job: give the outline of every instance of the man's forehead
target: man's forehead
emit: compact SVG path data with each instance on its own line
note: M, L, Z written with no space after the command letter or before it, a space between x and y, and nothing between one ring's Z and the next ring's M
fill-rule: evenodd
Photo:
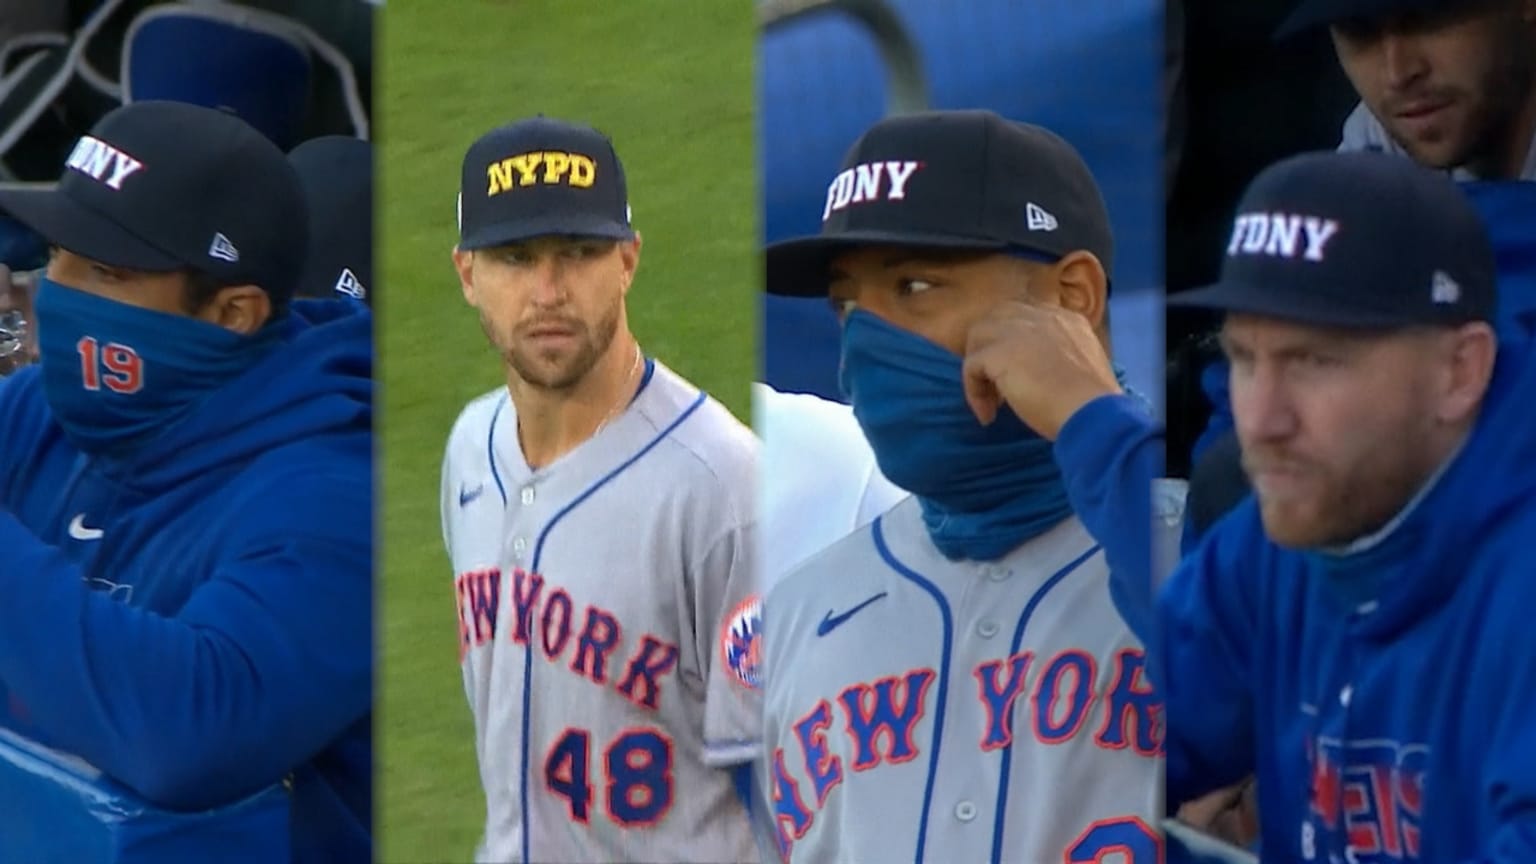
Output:
M1310 323L1277 317L1240 313L1232 313L1226 316L1220 331L1221 340L1230 344L1259 345L1269 349L1281 349L1305 347L1360 345L1377 342L1404 332L1401 328L1389 329L1351 328Z

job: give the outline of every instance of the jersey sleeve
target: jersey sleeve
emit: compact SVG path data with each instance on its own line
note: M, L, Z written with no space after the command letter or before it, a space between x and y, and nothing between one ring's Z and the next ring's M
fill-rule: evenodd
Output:
M703 731L705 763L716 766L742 765L757 757L761 740L761 698L762 602L756 554L757 528L754 521L730 530L708 549L693 573L695 620L691 629L697 643L692 646L706 690Z
M458 595L458 574L454 559L457 521L462 510L457 504L459 469L454 458L463 417L450 436L443 456L440 483L440 520L445 553L448 564L447 594L453 600L460 647L461 673L465 697L471 712L479 723L479 710L477 705L474 664L476 659L466 651L466 610L462 607L466 600Z
M454 475L453 460L454 442L451 436L443 455L440 478L440 523L445 552L449 559L451 568L453 550L453 503Z

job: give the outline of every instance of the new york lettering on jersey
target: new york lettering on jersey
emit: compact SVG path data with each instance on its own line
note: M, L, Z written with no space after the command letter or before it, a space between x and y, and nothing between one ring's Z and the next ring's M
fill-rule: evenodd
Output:
M856 860L1099 861L1113 849L1133 864L1159 861L1161 713L1143 667L1143 652L1113 612L1102 553L1074 519L995 563L949 562L923 544L917 503L909 499L866 528L803 565L772 590L766 604L765 799L772 802L777 845L787 861Z
M481 860L636 860L714 861L754 859L745 813L734 823L719 817L726 808L741 808L725 766L756 755L755 644L757 614L748 526L755 439L720 407L658 364L629 412L551 466L532 472L522 459L511 403L500 393L471 405L451 440L441 491L447 543L453 552L462 668L476 727L489 817Z

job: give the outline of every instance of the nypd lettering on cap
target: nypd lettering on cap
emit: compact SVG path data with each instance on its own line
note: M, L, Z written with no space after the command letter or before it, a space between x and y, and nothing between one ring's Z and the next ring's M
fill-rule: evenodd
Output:
M105 142L88 135L80 138L66 161L66 167L84 174L114 190L120 190L125 180L145 167L143 162Z
M1337 220L1309 215L1258 212L1238 214L1227 250L1227 256L1248 255L1260 255L1285 258L1301 258L1306 261L1321 262L1325 260L1326 247L1341 228Z
M904 200L906 185L912 176L923 165L915 161L880 161L859 164L838 174L829 186L823 220L827 220L831 214L854 204L872 201Z
M591 157L578 153L559 151L536 151L511 156L492 163L486 168L489 184L487 198L518 188L539 185L565 184L579 188L590 188L596 180L596 162Z

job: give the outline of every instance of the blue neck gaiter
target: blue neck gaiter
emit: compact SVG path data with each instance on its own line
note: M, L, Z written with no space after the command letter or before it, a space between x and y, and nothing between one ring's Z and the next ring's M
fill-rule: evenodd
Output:
M981 425L963 397L962 358L938 345L859 309L849 315L843 329L840 384L886 478L918 497L927 531L937 548L949 559L995 560L1067 518L1072 513L1051 444L1028 428L1005 404L991 425Z
M144 309L71 288L41 277L35 303L43 391L53 413L68 439L81 451L93 455L121 452L182 419L205 398L254 366L278 342L279 330L268 325L250 337L186 316Z

